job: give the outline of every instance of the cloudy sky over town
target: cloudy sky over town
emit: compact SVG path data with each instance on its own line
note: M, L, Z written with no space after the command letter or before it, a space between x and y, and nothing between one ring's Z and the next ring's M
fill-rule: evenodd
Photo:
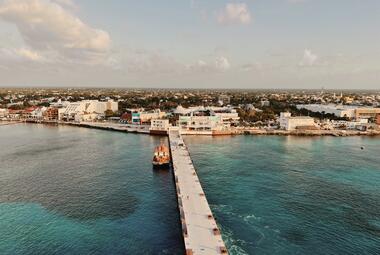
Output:
M247 0L243 1L201 0L163 0L159 1L135 0L0 0L0 86L65 86L123 87L234 88L337 88L380 89L380 0L361 1L357 0Z

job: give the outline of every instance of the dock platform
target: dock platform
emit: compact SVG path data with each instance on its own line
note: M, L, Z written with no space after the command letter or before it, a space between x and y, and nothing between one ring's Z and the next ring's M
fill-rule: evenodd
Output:
M214 218L196 172L189 154L189 152L178 129L169 129L169 141L171 152L176 188L184 241L187 255L208 254L206 255L219 254L228 254L219 229Z

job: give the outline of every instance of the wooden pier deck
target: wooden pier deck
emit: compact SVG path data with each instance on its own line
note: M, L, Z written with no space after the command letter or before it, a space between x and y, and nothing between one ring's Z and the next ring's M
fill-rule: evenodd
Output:
M186 251L186 254L228 254L219 229L213 216L190 157L189 153L177 128L169 130L169 140L173 165L176 188L182 228Z

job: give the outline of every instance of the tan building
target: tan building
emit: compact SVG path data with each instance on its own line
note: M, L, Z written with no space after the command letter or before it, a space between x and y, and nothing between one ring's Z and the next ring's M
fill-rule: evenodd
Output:
M152 119L151 122L151 128L149 129L154 130L163 130L167 131L168 130L170 126L169 121L168 119Z
M159 109L155 109L155 110L140 112L138 117L139 117L141 123L148 123L153 119L158 119L162 118L166 116L166 112L159 111L161 110Z
M357 120L362 119L376 119L376 118L380 113L380 108L357 108L355 111L355 117Z
M168 131L170 126L169 121L168 119L152 119L151 122L150 133L153 134L159 134L157 135L167 134Z
M49 107L49 108L45 109L47 110L43 112L43 116L44 120L58 120L58 108Z

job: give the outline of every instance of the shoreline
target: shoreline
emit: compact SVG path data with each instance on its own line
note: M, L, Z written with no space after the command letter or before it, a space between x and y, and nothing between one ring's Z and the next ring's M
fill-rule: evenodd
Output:
M24 121L0 121L0 126L12 125L17 124L24 123Z
M267 135L290 136L332 136L336 137L359 136L380 136L380 131L370 130L372 131L367 131L345 130L301 130L303 131L297 130L288 131L280 130L246 130L241 133L244 135Z
M332 136L337 137L360 136L366 136L375 137L380 136L380 130L361 131L355 130L293 130L289 131L283 130L269 130L261 129L239 128L223 131L183 131L181 135L204 136L224 136L247 135L277 136ZM0 126L24 123L54 125L65 125L113 131L129 133L133 133L151 135L168 136L168 131L162 130L150 130L150 126L144 125L135 126L109 122L83 122L79 123L71 122L47 121L0 121Z

